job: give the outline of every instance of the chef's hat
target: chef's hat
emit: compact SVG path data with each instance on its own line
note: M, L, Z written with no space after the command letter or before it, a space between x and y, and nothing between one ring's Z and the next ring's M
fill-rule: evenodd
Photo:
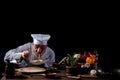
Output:
M31 34L31 35L33 39L33 43L36 44L47 45L47 41L49 40L51 36L48 34Z

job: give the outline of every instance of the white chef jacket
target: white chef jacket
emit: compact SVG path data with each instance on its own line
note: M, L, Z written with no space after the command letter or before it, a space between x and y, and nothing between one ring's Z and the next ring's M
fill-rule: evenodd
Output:
M5 55L4 60L6 63L7 61L6 60L12 61L13 60L17 60L19 62L20 61L19 65L20 67L31 66L30 62L32 61L30 60L34 60L38 59L38 58L34 52L32 47L32 43L30 42L28 43L27 43L18 47L14 49L9 50ZM44 67L49 67L53 65L53 62L55 62L55 52L49 47L47 47L46 50L41 57L41 59L49 59L44 65ZM28 50L30 53L29 58L25 59L26 60L22 59L21 61L22 52L26 50Z

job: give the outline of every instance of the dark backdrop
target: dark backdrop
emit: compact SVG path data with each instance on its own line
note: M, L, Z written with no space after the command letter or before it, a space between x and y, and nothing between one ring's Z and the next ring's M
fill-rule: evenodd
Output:
M52 6L46 6L38 7L37 4L34 8L29 6L21 8L21 5L16 4L18 5L8 6L2 6L1 15L0 39L0 70L2 69L4 64L3 62L3 58L5 54L9 49L16 48L16 47L32 40L30 36L31 33L48 33L52 36L49 42L49 46L55 50L56 54L56 60L59 61L68 53L71 53L75 51L79 52L83 52L85 50L92 50L95 48L98 50L99 54L99 65L106 68L106 69L110 68L111 69L115 67L120 67L119 56L119 40L119 24L118 19L119 21L118 13L119 13L116 7L111 6L107 6L105 3L106 7L100 4L90 6L86 5L82 6L77 5L73 6L71 3L70 6L65 7L61 8L63 7L60 4L58 8L57 5L50 7ZM46 7L45 9L42 7ZM19 5L18 6L18 7L15 6Z

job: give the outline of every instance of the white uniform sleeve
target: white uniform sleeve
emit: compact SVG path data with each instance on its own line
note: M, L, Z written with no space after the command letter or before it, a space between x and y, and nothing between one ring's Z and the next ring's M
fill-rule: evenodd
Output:
M45 63L45 67L49 67L53 65L53 62L55 62L55 53L51 48L49 52L48 50L49 60Z
M22 52L25 50L30 50L31 44L29 43L22 45L16 48L17 49L12 49L8 51L5 55L4 59L5 63L7 60L11 61L12 60L20 60L21 58Z

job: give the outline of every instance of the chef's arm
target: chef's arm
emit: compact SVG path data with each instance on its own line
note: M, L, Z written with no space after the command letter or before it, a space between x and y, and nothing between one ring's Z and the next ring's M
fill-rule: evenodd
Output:
M14 60L18 60L16 61L20 62L24 59L27 59L30 53L27 49L26 51L20 52L19 53L9 52L7 53L4 59L5 63L8 59L9 61Z
M8 59L10 61L15 60L20 60L22 57L22 52L20 52L16 53L15 50L15 49L8 51L5 56L4 59L4 60L6 63Z
M49 55L49 60L45 63L45 67L49 67L53 66L53 64L55 61L55 54L52 50L50 57Z
M6 60L12 61L10 60L16 60L20 61L20 60L25 58L29 56L27 54L31 52L29 52L30 48L30 44L28 43L29 44L25 44L16 48L17 49L12 49L8 51L5 55L4 60L6 63Z

